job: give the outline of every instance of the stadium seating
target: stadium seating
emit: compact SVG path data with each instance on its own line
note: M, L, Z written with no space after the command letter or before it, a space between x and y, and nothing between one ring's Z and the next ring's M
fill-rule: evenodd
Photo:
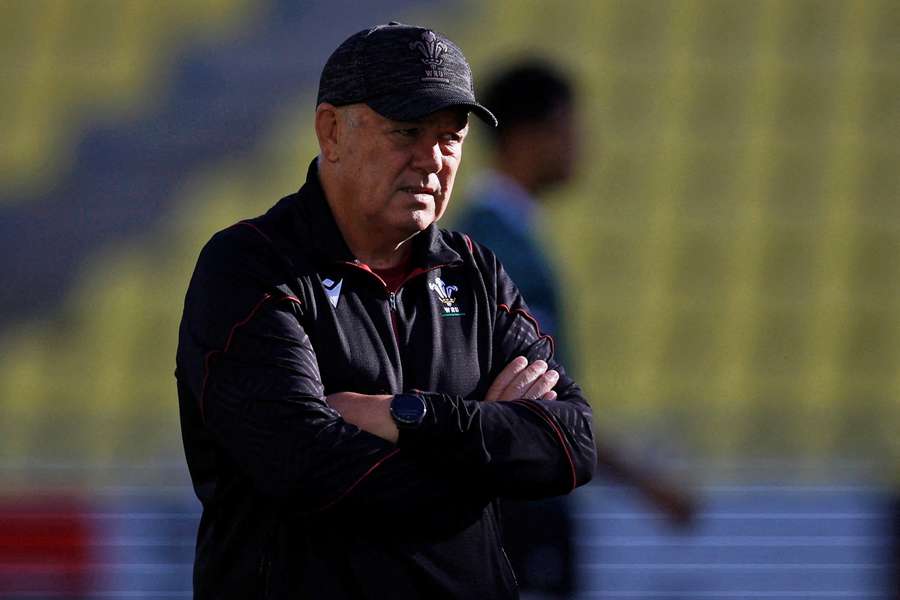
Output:
M584 154L578 183L549 208L548 241L564 266L566 306L579 361L576 368L605 426L689 456L722 459L773 458L827 463L839 457L861 460L870 479L889 480L897 471L900 379L900 287L896 259L900 251L900 78L896 66L900 6L896 2L688 0L684 2L574 1L557 10L546 2L507 0L482 4L477 15L439 23L466 51L479 75L522 51L548 55L569 66L581 80ZM310 118L314 80L304 96L269 125L251 153L201 166L180 182L173 207L151 232L106 246L82 266L77 287L63 290L62 309L0 331L0 455L10 461L80 461L99 467L82 476L85 487L113 480L105 465L182 459L173 379L174 351L183 294L199 248L215 230L264 209L299 186L315 147ZM244 1L124 2L120 11L109 11L110 2L73 3L44 1L0 3L0 71L17 84L16 94L0 93L0 129L9 133L0 148L0 186L34 188L58 177L86 119L113 119L125 126L151 102L163 102L171 62L192 35L220 35L248 10ZM460 191L480 163L477 130L457 187ZM28 483L34 472L10 469L0 474L8 485ZM851 506L870 506L866 495Z
M200 40L224 35L246 20L252 5L250 0L165 0L154 2L146 0L12 0L0 3L0 128L5 133L0 151L0 199L30 197L50 189L71 164L80 129L89 123L133 118L164 100L166 71L181 49Z
M583 81L587 125L584 177L552 214L553 243L567 264L566 299L573 311L585 382L608 419L641 428L657 421L677 424L690 450L713 455L764 452L815 457L847 452L878 456L893 452L889 424L875 415L897 416L895 360L900 354L900 335L893 317L900 299L891 260L900 241L894 198L897 106L883 99L897 92L897 75L890 67L890 21L897 13L891 2L825 3L817 9L815 27L806 23L807 3L678 3L653 11L645 4L606 2L578 5L595 28L567 29L571 13L541 22L545 35L527 37L541 9L506 12L501 4L487 8L480 28L460 31L476 66L485 72L528 37L531 48L570 64ZM8 338L3 381L18 393L14 406L35 418L52 405L62 414L91 423L83 443L108 447L98 455L117 456L134 431L168 430L172 424L171 357L180 301L197 245L217 227L260 210L299 185L306 159L314 154L306 110L298 110L270 131L268 149L241 163L226 161L184 188L180 208L154 238L121 244L84 268L85 276L58 319ZM122 432L114 443L93 433L100 427ZM479 31L496 32L496 46L478 44ZM3 435L6 450L26 433ZM169 19L200 18L169 9ZM45 431L30 446L46 448Z

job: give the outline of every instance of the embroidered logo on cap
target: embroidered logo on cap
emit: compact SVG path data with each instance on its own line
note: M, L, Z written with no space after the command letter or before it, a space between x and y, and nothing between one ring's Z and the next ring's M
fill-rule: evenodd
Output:
M446 78L444 73L441 69L443 62L442 55L448 51L448 47L441 41L437 37L432 31L426 31L421 35L422 41L417 40L409 43L409 48L413 50L418 50L423 56L421 60L425 66L425 76L420 79L424 82L436 82L449 83L449 79Z

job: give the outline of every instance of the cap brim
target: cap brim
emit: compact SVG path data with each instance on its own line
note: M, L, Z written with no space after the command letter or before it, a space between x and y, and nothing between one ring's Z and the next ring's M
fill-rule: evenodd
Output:
M415 94L389 95L374 98L364 101L368 106L383 116L393 120L402 121L415 121L442 109L453 107L466 107L490 126L496 127L498 122L495 116L485 107L477 102L470 96L445 89L426 89L418 90Z

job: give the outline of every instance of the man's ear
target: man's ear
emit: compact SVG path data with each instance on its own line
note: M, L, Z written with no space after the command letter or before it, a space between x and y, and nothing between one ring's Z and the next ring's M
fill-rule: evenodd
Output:
M339 127L338 120L338 116L336 107L328 103L321 103L316 107L315 124L315 129L320 149L320 156L329 162L335 162L339 159L338 142L338 131Z

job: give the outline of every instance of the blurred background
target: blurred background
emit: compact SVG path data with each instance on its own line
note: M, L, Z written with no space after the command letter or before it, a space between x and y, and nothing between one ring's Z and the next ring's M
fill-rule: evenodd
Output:
M574 179L547 208L546 243L562 268L562 294L581 380L604 432L629 456L692 491L699 509L690 527L674 528L630 489L601 478L576 494L579 594L582 598L894 598L896 593L900 426L900 4L894 0L605 0L552 3L534 0L379 2L275 0L0 0L0 251L3 279L0 289L0 598L188 598L198 507L183 460L173 371L177 331L185 288L200 248L217 229L262 211L301 185L316 146L311 126L318 75L330 51L350 34L371 24L396 20L440 29L465 50L478 80L519 55L542 55L563 66L578 79L584 158ZM484 160L483 136L474 125L455 200Z

